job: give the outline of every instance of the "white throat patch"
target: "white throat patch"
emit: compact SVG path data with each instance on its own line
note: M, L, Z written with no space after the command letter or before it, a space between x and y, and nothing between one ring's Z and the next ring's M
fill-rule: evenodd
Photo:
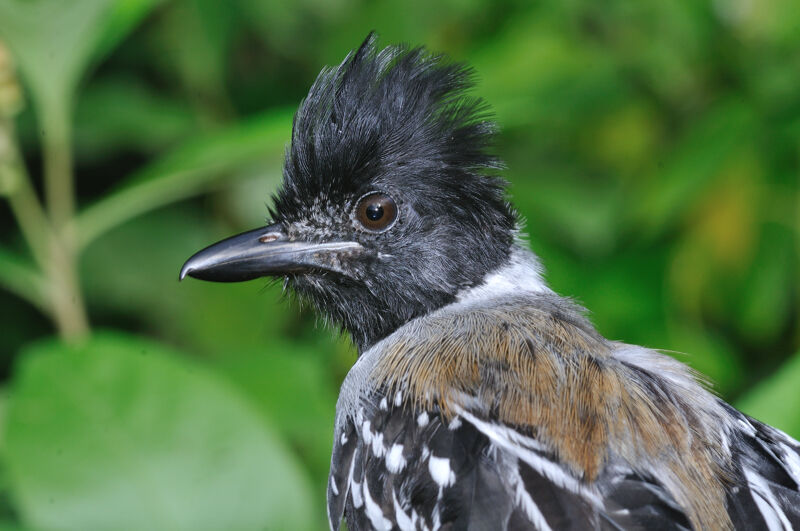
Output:
M516 244L512 249L508 263L488 274L480 285L460 291L457 296L457 303L469 303L477 301L483 301L497 296L518 293L553 293L543 280L543 269L536 256L528 249Z

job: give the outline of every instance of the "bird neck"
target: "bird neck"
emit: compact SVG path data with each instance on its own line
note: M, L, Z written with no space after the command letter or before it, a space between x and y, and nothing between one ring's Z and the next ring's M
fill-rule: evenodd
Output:
M337 292L341 295L334 298L311 295L321 313L329 316L350 334L360 356L379 342L410 323L453 305L464 304L516 293L526 293L530 294L553 293L543 281L542 268L536 256L518 240L504 250L496 265L481 275L480 270L473 271L471 276L462 274L462 279L444 272L441 284L430 283L430 289L421 289L416 285L415 290L379 311L366 311L373 302L381 286L371 286L367 292L359 286L340 286ZM295 285L295 289L302 293L304 286ZM379 284L386 279L369 280ZM467 285L458 290L457 285Z
M466 304L488 300L495 297L517 293L538 294L553 294L552 290L546 284L543 277L543 269L537 257L520 242L516 242L512 248L507 262L495 270L489 272L480 284L460 291L456 298L457 303Z

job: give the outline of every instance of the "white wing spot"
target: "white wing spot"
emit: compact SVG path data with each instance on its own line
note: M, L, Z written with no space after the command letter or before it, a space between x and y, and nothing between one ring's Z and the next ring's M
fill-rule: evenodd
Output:
M398 407L401 405L402 401L402 392L397 392L394 399L394 405Z
M361 507L364 502L362 497L361 488L361 483L356 481L352 480L350 481L351 487L350 489L353 501L353 507L357 509Z
M385 449L383 445L383 440L384 438L383 433L376 433L372 435L372 451L375 457L379 458L383 456L385 452Z
M449 459L445 458L442 458L431 455L429 462L429 472L436 483L441 487L449 487L455 483L455 474L451 469Z
M448 427L451 431L457 430L460 426L461 427L462 423L461 419L459 417L455 417L450 423Z
M383 411L387 411L388 409L388 403L386 397L383 397L380 402L379 404L379 408Z
M370 445L372 438L372 433L370 429L371 424L369 420L365 420L362 425L362 437L366 445Z
M398 501L394 492L392 494L395 513L395 517L398 528L402 531L416 531L416 526L417 514L412 511L412 515L410 518L402 508Z
M367 485L367 481L364 481L363 486L363 495L365 506L365 512L375 530L384 531L390 531L392 527L391 522L384 515L379 505L375 503L371 496Z
M406 464L406 460L403 455L403 445L397 444L393 444L393 445L386 455L386 466L390 473L397 473L403 469Z
M426 427L429 422L429 418L427 412L422 412L417 418L417 423L419 427Z
M330 484L331 490L334 496L338 496L339 492L335 482L334 476L330 476Z

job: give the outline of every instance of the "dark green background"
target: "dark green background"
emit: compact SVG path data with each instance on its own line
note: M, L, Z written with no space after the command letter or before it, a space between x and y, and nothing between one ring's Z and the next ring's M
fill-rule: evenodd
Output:
M323 65L336 64L374 28L384 43L422 44L474 65L479 75L476 93L493 105L501 130L497 150L507 162L511 196L526 220L530 244L543 260L551 286L587 305L599 330L610 338L667 350L708 377L716 392L745 411L800 437L800 352L798 242L800 219L800 11L795 0L666 2L610 1L324 1L0 0L0 195L0 331L0 512L3 529L316 529L325 527L324 496L337 387L356 356L347 339L329 330L267 280L231 285L176 281L178 270L187 256L216 239L264 223L269 196L277 185L294 109ZM58 210L67 193L39 209L46 187L62 184L75 193L76 210ZM91 336L67 323L84 309L88 312ZM53 307L58 290L68 286L65 310Z

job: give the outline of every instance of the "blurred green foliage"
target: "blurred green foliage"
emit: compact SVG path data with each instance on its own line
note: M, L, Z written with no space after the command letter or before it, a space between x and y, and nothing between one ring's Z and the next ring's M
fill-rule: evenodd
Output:
M644 3L625 0L411 2L214 0L0 0L0 193L9 207L0 209L0 418L0 526L4 529L300 529L325 527L324 497L336 391L355 355L347 339L317 325L315 316L282 299L280 287L262 280L230 286L177 281L178 267L192 252L222 236L263 223L269 195L277 185L294 109L323 64L336 64L374 28L386 43L423 44L475 65L480 82L476 92L493 104L502 132L496 149L507 162L512 197L527 222L530 245L543 259L552 287L585 303L600 331L610 338L666 349L708 376L717 392L746 411L800 437L800 268L800 11L791 0Z

